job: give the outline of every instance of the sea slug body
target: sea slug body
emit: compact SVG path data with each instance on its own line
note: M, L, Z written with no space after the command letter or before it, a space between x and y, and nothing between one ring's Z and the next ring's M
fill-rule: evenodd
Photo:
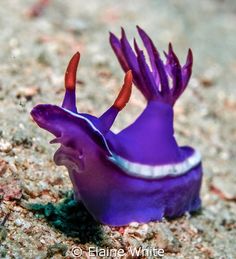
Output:
M56 138L50 143L59 143L60 147L54 155L54 160L57 165L63 165L67 167L73 186L76 199L81 200L93 217L102 223L117 226L125 225L131 222L147 222L155 220L160 220L164 217L172 218L180 216L186 212L197 211L202 204L199 196L202 178L201 154L189 146L179 147L174 137L173 116L173 106L186 87L191 75L193 57L189 49L185 65L182 67L170 43L168 52L164 54L166 58L165 64L149 36L141 28L137 27L139 34L148 54L150 66L146 62L144 54L134 39L134 51L129 43L123 28L121 39L110 33L110 42L122 68L126 73L123 86L113 105L99 117L77 111L75 91L77 66L81 55L77 52L70 61L65 76L65 96L61 107L49 104L40 104L33 108L31 114L35 122L42 128L53 134ZM147 100L146 108L132 124L116 134L111 131L111 127L116 117L129 100L131 93L132 81L141 92Z

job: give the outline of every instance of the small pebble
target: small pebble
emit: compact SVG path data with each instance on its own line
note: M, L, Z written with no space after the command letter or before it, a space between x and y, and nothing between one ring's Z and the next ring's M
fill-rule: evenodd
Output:
M2 159L0 159L0 176L3 176L8 168L8 165L6 161Z
M12 150L12 146L10 142L6 141L7 140L0 139L0 152L4 152L7 153L11 151Z

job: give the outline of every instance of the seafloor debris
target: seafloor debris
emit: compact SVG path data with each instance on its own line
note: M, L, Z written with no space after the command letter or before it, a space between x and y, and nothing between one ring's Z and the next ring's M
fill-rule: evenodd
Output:
M212 180L211 184L210 185L212 191L218 195L223 199L227 200L236 201L236 190L235 185L236 187L236 182L234 178L232 182L232 179L228 180L229 178L221 176L215 176Z
M5 224L10 215L10 212L6 214L3 219L1 223L0 224L0 243L6 239L7 235L7 227L6 229Z
M19 98L23 97L28 101L32 99L37 93L38 95L39 89L39 87L33 86L31 87L23 87L18 90L17 94L17 98Z
M20 181L15 179L12 179L11 177L9 178L3 179L0 184L0 194L3 200L8 200L6 201L13 200L20 200L20 199L22 195L22 191L20 185Z
M52 245L50 245L48 246L47 251L47 255L50 259L51 258L56 254L62 254L60 255L65 256L68 249L66 245L61 243L56 243Z
M0 176L3 176L5 173L8 167L7 162L4 160L0 158Z
M28 15L31 17L37 17L41 15L46 7L47 7L50 1L51 0L37 0L37 1L28 11Z

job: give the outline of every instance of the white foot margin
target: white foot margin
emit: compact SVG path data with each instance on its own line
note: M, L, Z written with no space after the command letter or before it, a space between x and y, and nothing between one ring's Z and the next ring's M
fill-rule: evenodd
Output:
M194 151L194 153L189 157L183 161L182 162L166 165L148 165L132 162L129 161L113 153L111 157L107 158L111 161L118 166L126 173L131 176L148 179L159 179L168 176L177 176L182 175L186 173L190 170L198 165L201 161L201 156L199 152L198 151Z

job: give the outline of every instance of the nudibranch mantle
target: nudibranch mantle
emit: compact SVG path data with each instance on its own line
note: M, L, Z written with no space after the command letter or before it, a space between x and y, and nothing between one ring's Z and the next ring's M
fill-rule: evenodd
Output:
M202 177L201 157L199 152L188 146L179 147L174 137L173 118L173 105L186 88L191 74L192 64L192 53L189 49L185 65L182 67L170 43L165 64L161 59L159 53L150 38L139 26L138 31L149 57L150 67L146 62L143 52L134 39L134 52L127 39L123 29L120 41L114 34L110 33L110 43L123 69L126 73L123 85L118 96L112 106L99 117L77 111L75 90L76 80L76 73L80 57L79 53L75 54L70 61L65 76L66 93L61 107L49 104L42 104L35 106L31 113L32 117L40 127L52 133L56 137L50 143L59 143L60 147L54 155L54 160L57 165L65 165L68 169L74 190L75 198L82 201L94 218L105 224L116 226L125 225L133 221L142 222L148 222L152 220L160 220L164 217L177 217L188 211L196 211L202 204L199 196ZM147 99L147 106L138 118L129 126L116 134L111 131L111 127L116 117L129 100L131 93L132 81Z

